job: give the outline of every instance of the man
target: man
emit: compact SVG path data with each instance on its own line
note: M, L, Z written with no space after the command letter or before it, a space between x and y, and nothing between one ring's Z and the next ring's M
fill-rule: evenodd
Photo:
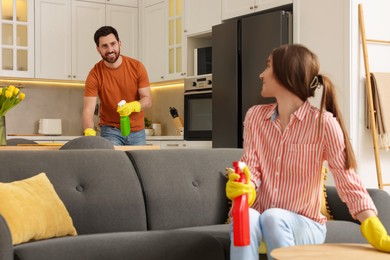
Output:
M144 127L144 109L151 107L152 101L149 81L146 69L142 63L129 57L120 54L121 43L116 29L110 26L103 26L96 31L94 35L94 40L96 44L96 48L102 58L90 71L85 84L83 116L83 127L85 136L95 136L93 117L98 96L100 100L99 115L99 123L101 136L109 140L115 145L142 145L146 144L146 137ZM131 133L127 136L122 136L120 130L120 116L130 116L131 128ZM124 99L127 103L118 109L118 103Z

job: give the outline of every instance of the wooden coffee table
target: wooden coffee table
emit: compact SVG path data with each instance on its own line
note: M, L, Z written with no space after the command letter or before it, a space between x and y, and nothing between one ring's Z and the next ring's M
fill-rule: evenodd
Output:
M336 260L340 259L345 260L369 260L373 259L378 260L390 259L390 254L378 251L369 244L356 244L338 243L333 244L305 245L279 248L272 251L271 256L278 260L293 260L291 259L300 260L305 259L324 260L322 259L331 260Z

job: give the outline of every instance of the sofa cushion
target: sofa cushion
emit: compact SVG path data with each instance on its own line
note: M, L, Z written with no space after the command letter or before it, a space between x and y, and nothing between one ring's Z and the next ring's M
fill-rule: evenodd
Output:
M336 220L338 221L331 220L326 222L327 231L325 243L368 243L365 239L361 234L360 229L360 225L352 222L346 221Z
M230 166L234 160L239 160L242 154L242 149L236 149L221 148L217 149L186 149L184 153L182 149L152 150L142 150L126 151L135 166L144 190L145 196L145 200L148 216L148 228L152 230L180 228L187 227L221 224L225 223L228 210L228 201L225 194L225 168Z
M69 235L78 235L73 225L72 220L62 201L58 196L45 173L41 173L30 178L9 183L0 183L0 197L3 201L0 204L0 214L4 217L11 232L12 240L14 245L32 240L37 240Z
M127 259L158 260L180 260L184 259L189 260L219 260L225 259L223 249L219 241L209 234L205 233L178 230L176 231L157 231L135 232L123 232L77 236L70 239L66 237L40 241L19 245L14 248L16 259L23 260L40 260L45 259L68 260L85 260L89 259L98 260Z
M146 230L146 214L143 196L139 181L132 164L124 151L104 149L93 150L81 149L79 150L47 151L0 151L0 163L1 167L0 182L9 182L30 177L39 172L45 172L72 217L74 226L79 234L85 234L124 231L135 231Z
M229 231L232 225L228 224L220 224L218 225L213 225L201 226L182 228L179 230L193 231L200 232L204 232L209 234L216 238L221 244L224 250L225 255L225 259L230 259L230 236Z

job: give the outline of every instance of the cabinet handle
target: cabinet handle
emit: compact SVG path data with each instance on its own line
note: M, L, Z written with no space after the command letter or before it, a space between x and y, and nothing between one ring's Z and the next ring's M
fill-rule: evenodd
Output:
M174 147L178 147L180 145L178 144L167 144L167 146Z
M71 75L68 75L68 78L71 78Z
M258 5L255 5L254 8L257 9L258 7Z
M187 33L187 30L185 28L184 32Z
M253 10L255 8L252 6L250 6L250 10Z
M73 75L73 78L76 78L76 75Z
M164 76L159 77L162 79L164 79Z

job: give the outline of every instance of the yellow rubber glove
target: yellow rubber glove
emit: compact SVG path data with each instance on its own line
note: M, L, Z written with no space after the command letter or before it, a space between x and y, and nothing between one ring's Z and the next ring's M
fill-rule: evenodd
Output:
M96 131L94 129L90 128L86 128L84 131L84 136L96 136Z
M386 230L381 222L378 217L374 216L366 219L361 223L361 227L360 228L363 235L372 246L377 249L384 252L389 252L390 254L390 238Z
M255 200L256 196L256 192L254 186L250 184L250 172L247 166L245 166L243 170L244 173L246 177L246 183L237 182L237 181L240 177L240 175L236 173L235 172L232 168L227 168L228 174L228 181L226 185L226 193L227 197L231 200L234 200L235 198L244 194L248 194L248 204L251 208Z
M133 112L140 112L141 110L141 105L139 101L132 101L127 103L121 107L119 107L118 106L117 111L120 115L121 116L128 116Z

